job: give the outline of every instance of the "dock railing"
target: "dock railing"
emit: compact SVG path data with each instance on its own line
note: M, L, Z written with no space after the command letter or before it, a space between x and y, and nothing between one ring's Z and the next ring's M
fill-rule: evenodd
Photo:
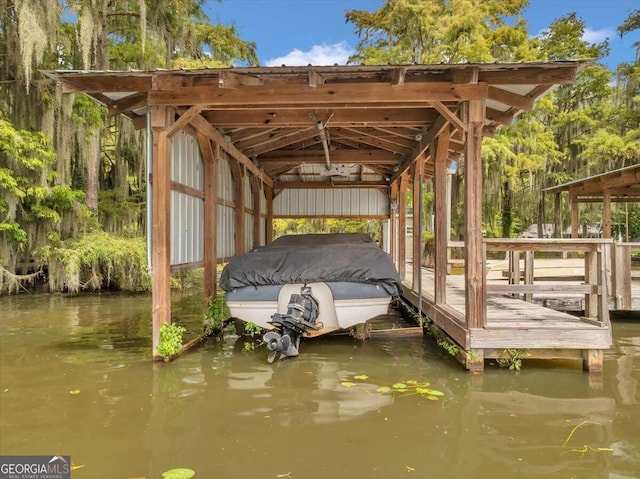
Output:
M632 257L633 253L640 253L640 242L619 242L614 244L612 263L611 288L611 294L615 309L620 310L629 310L633 309L631 284L632 280Z
M609 325L609 306L608 285L611 274L611 252L613 243L612 239L556 239L486 238L484 242L483 254L484 264L487 265L487 251L506 251L509 259L508 281L500 283L488 282L485 273L485 309L486 307L486 297L492 294L515 295L531 302L534 294L569 295L584 294L584 321L601 326ZM559 252L576 253L584 258L584 277L576 282L558 281L535 282L535 252ZM520 259L524 252L523 272L520 268Z

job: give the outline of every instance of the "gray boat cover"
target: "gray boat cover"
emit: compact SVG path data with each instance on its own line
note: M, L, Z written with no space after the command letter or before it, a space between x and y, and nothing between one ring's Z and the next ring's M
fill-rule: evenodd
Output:
M283 236L269 244L233 258L222 271L219 285L224 291L231 291L240 287L321 282L353 282L379 285L387 291L390 296L398 296L401 289L400 279L390 256L376 245L368 235L357 233L346 233L342 234L311 234Z

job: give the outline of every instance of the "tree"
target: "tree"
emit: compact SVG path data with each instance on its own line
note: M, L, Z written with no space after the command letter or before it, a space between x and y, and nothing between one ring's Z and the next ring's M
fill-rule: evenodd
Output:
M446 2L439 0L386 0L383 6L375 12L352 10L346 12L346 20L356 25L356 32L361 38L357 46L357 52L349 61L371 64L448 63L506 61L519 61L530 58L534 52L528 37L526 22L519 16L529 0L451 0ZM515 25L506 20L515 16Z
M66 216L59 220L44 206L54 211L49 193L42 193L40 187L73 196L74 201L83 201L112 232L142 233L144 198L144 132L135 130L127 119L109 117L105 109L83 95L63 95L51 81L42 78L38 70L74 69L169 68L190 62L199 66L229 66L235 61L257 64L255 44L241 40L233 26L211 25L202 9L203 0L0 0L0 119L7 122L2 128L21 132L10 137L43 136L53 156L46 164L46 183L34 174L19 174L9 167L9 156L0 150L0 165L7 188L0 185L0 204L7 204L6 211L24 211L38 232L37 240L23 224L12 216L2 226L4 232L0 236L0 251L5 252L1 261L9 269L30 255L52 231L62 236L76 233L63 227ZM41 191L37 202L26 195L16 195L15 191L24 191ZM14 190L12 181L21 177L20 190Z

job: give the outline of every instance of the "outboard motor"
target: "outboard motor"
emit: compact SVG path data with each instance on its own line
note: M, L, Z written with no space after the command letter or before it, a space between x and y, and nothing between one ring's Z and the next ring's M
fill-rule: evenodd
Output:
M272 363L279 352L280 359L299 355L299 345L301 336L310 331L322 329L322 324L316 322L319 312L319 303L312 295L311 288L305 285L301 290L300 294L292 294L289 300L286 314L274 313L269 323L275 326L279 331L270 331L264 334L263 339L271 353L268 357L268 362Z

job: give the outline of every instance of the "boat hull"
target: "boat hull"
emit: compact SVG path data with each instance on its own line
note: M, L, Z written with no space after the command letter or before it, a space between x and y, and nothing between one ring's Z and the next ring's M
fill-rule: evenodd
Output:
M351 328L377 316L387 313L391 298L383 289L374 285L351 283L331 283L318 282L306 284L311 290L313 296L319 303L319 312L316 324L321 326L318 330L309 332L308 337L318 336L337 331ZM304 284L286 284L278 286L255 287L251 286L227 293L226 301L232 316L243 321L254 323L267 331L275 328L269 323L274 313L286 314L291 294L299 294Z

